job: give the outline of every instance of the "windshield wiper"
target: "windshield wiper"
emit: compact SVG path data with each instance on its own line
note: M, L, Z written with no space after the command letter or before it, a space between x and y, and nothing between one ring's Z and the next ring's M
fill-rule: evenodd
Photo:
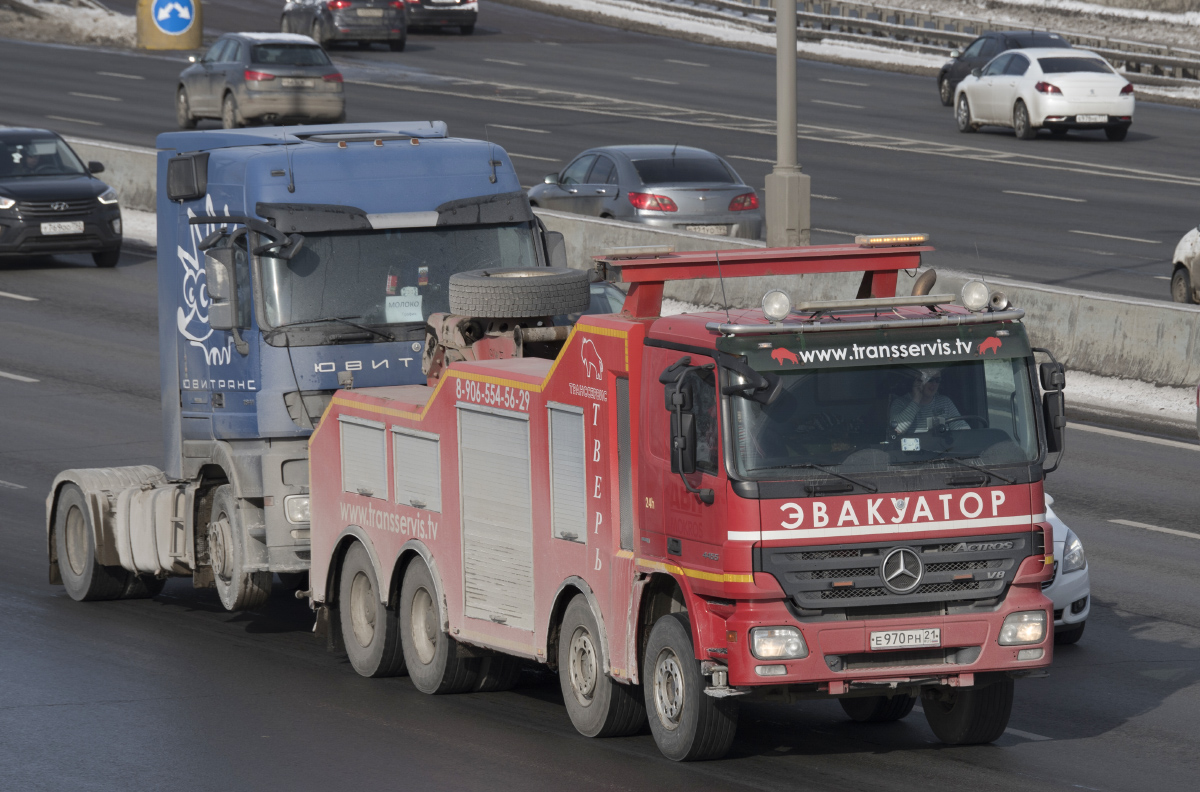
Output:
M815 469L827 474L838 478L865 489L869 492L874 493L878 491L878 487L872 484L862 482L858 480L834 471L824 466L813 463L804 463L783 466L789 469L800 468L808 468Z
M928 459L920 460L903 461L892 464L903 465L913 465L936 461L949 461L959 465L979 472L990 478L995 477L1008 484L1012 484L1016 481L984 468L965 462L962 458L958 457L942 455L938 455Z
M300 320L279 325L266 332L263 337L268 340L287 328L311 324L327 322L337 322L377 336L388 341L395 341L394 335L350 320L360 318L357 316L350 316L346 317L331 317Z

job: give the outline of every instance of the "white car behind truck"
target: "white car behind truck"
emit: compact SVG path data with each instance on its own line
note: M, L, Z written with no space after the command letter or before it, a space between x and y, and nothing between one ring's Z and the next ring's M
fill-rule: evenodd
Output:
M1051 506L1055 500L1048 493L1045 497L1046 505L1046 518L1053 528L1054 577L1043 585L1043 592L1053 603L1055 644L1075 644L1082 637L1091 606L1089 571L1085 553L1080 539L1054 512Z

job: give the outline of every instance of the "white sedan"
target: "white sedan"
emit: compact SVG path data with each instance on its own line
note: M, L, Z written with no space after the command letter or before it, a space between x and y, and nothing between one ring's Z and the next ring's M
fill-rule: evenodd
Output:
M1103 130L1110 141L1124 140L1132 122L1135 102L1133 85L1120 75L1100 56L1086 50L1054 48L1032 48L1004 52L960 82L956 89L955 110L958 130L971 133L986 124L1012 127L1019 139L1033 139L1043 127L1059 137L1071 130Z
M1090 584L1087 561L1082 544L1077 535L1058 518L1051 507L1054 500L1048 493L1045 497L1046 507L1046 518L1053 528L1054 577L1043 585L1043 592L1053 603L1055 644L1074 644L1082 637L1090 610Z

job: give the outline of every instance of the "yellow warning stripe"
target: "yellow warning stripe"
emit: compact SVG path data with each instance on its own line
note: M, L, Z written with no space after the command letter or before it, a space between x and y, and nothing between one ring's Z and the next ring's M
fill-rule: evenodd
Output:
M718 573L707 572L639 558L636 561L637 565L658 571L684 575L688 577L716 582L753 583L753 576L748 574Z

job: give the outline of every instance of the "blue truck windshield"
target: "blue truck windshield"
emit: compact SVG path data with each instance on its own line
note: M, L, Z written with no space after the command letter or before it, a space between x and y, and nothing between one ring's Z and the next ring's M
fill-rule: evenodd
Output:
M277 327L337 317L368 325L422 325L432 312L449 312L448 286L451 273L487 268L538 266L534 234L530 223L305 234L304 246L289 260L261 258L262 293L266 327Z

